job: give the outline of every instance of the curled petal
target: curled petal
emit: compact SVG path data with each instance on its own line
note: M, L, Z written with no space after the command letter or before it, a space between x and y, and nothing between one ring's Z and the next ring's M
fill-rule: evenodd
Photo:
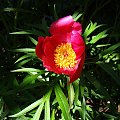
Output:
M84 41L82 37L79 33L75 32L73 33L72 33L71 37L71 41L72 47L76 54L76 59L79 59L84 52L85 50L85 45Z
M74 22L72 26L72 30L70 31L77 31L80 35L82 32L82 25L78 22Z
M70 16L63 17L65 18L60 18L60 19L52 23L49 30L52 35L57 34L62 34L63 33L70 32L72 26L74 22L74 18L73 20L72 16L68 15Z

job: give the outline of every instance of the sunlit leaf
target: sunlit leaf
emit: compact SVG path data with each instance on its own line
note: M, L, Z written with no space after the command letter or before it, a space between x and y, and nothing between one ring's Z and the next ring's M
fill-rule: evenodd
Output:
M74 101L75 106L76 105L78 100L79 94L79 83L80 82L76 81L72 84L74 85L75 96Z
M29 52L35 52L35 49L31 48L22 48L13 50L11 51L15 52L26 52L24 53Z
M42 110L43 110L44 105L44 101L41 105L40 104L37 110L32 119L33 120L39 120L41 115Z
M34 45L37 45L38 42L36 40L30 36L28 36L31 41Z
M58 103L59 104L62 111L62 113L64 117L65 120L72 120L70 113L70 108L68 104L67 99L63 92L62 91L62 90L58 84L56 84L54 90L55 88L55 92Z
M97 25L96 21L94 24L91 22L90 23L86 28L83 35L85 37L89 36L90 34L98 28L104 25Z
M74 20L75 21L76 21L83 15L78 11L74 12L74 14L72 16Z
M51 119L49 120L55 120L55 109L52 109Z
M13 32L9 34L16 34L14 35L19 34L33 34L31 32L25 31L21 31L17 32Z
M22 34L29 35L30 34L40 36L44 36L46 35L42 32L35 29L31 29L33 30L24 30L26 31L22 30L24 31L13 32L9 34L18 35Z
M75 94L74 91L74 89L72 83L67 86L68 88L68 96L70 108L72 108L73 103Z
M103 56L112 52L119 47L120 47L120 42L116 44L111 46L103 51L99 54L100 58Z
M101 32L95 36L93 36L91 41L89 42L92 44L96 43L97 41L101 39L106 37L107 36L106 31L107 33L107 30L103 30L105 31Z
M102 45L98 44L100 45L96 45L96 48L105 47L110 45L112 44L100 44Z
M23 68L21 69L13 70L10 72L37 72L44 73L44 71L42 70L37 69L33 68Z
M35 83L36 80L39 75L40 74L37 74L33 75L29 75L24 78L22 84L21 82L20 86L24 86L30 84Z
M45 107L45 114L44 112L45 118L43 119L47 120L50 120L50 98L48 98L47 100L46 98Z
M38 100L27 107L18 113L14 114L15 115L11 115L8 117L17 117L21 116L25 114L31 110L35 108L43 102L43 98L42 98Z
M31 58L24 60L18 63L17 66L20 67L24 65L30 61L31 61Z
M39 106L38 110L36 112L35 116L33 118L37 118L38 119L38 117L41 117L36 115L38 115L38 113L41 113L41 110L42 110L45 101L50 98L51 92L52 92L52 89L51 90L50 89L48 93L46 93L43 97L30 105L21 111L13 115L10 115L9 117L18 117L23 115L26 114L28 112L34 109L34 108L36 108L37 106ZM39 106L39 105L42 105L42 106ZM36 119L33 119L36 120ZM42 105L43 104L43 105ZM40 110L40 111L39 110Z
M22 60L30 57L29 55L25 55L21 57L14 63L16 63Z

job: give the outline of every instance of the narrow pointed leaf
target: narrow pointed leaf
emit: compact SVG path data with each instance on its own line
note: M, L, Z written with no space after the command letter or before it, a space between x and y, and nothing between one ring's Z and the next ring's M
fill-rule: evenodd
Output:
M38 42L36 40L30 36L28 36L31 41L34 45L37 45Z
M49 120L55 120L55 109L53 109L52 112L51 119Z
M82 104L81 109L82 107L82 116L83 120L85 120L86 114L86 104L84 96L83 97Z
M56 96L58 103L59 104L62 111L62 113L64 117L65 120L72 120L70 113L70 109L68 104L67 99L62 90L58 84L56 84L54 89L55 91Z
M105 30L101 32L97 35L91 38L93 39L89 42L92 44L96 43L97 41L101 39L106 37L107 36L106 32L108 31L106 30Z
M16 63L22 60L30 57L29 55L25 55L21 57L14 63Z
M17 64L17 66L21 66L20 67L24 65L30 61L31 61L31 58L24 60Z
M94 31L98 28L104 25L98 25L98 27L96 22L93 24L91 21L90 23L86 28L84 34L82 35L87 37L88 36Z
M74 104L76 105L78 100L79 94L79 83L80 82L76 81L72 84L74 85L75 95Z
M21 69L13 70L10 72L40 72L41 74L45 72L42 70L37 69L33 68L23 68Z
M21 111L13 115L8 116L10 117L17 117L21 116L25 114L31 110L35 108L43 102L43 98L39 99L41 100L38 100L27 107Z
M74 19L76 22L82 15L82 14L78 14Z
M54 3L54 17L57 21L58 17L56 9L56 5Z
M45 107L45 120L50 120L50 98L48 98L47 100L46 98Z
M9 34L33 34L31 32L25 31L20 31L18 32L13 32Z
M42 110L43 110L44 105L44 101L41 105L40 104L35 114L34 115L32 120L39 120L41 115Z
M35 49L31 48L22 48L13 50L11 51L15 52L26 52L24 53L29 52L35 52Z
M114 45L113 45L107 49L106 49L98 55L101 57L112 52L119 47L120 47L120 42L118 43Z
M72 108L73 103L74 99L74 94L75 96L74 89L72 83L68 85L68 95L70 108Z

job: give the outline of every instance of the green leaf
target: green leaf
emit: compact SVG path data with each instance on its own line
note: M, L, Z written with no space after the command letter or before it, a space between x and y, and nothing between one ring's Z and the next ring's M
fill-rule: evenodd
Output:
M10 72L40 72L42 75L44 72L44 70L41 70L33 68L23 68L21 69L13 70Z
M109 118L109 120L117 120L118 118L117 117L110 114L104 113L102 114L107 118Z
M13 32L9 34L16 34L14 35L19 34L33 34L31 32L25 31L21 31L17 32Z
M86 112L86 118L89 118L86 120L93 120L93 117L92 119L88 112L87 110Z
M72 16L75 22L76 21L83 15L78 12L75 12Z
M91 41L89 42L92 44L96 43L97 41L101 39L106 37L107 36L106 32L108 31L106 30L105 30L101 32L95 36L93 36Z
M83 15L81 14L80 14L74 18L74 21L76 21Z
M119 47L120 47L120 42L112 46L107 49L106 49L102 52L99 54L100 58L103 56L112 52Z
M52 109L52 113L51 118L50 120L55 120L55 109Z
M85 120L86 112L86 104L84 96L83 97L82 104L81 109L82 107L82 116L83 120Z
M10 117L17 117L21 116L25 114L31 110L35 108L43 102L43 98L42 98L38 100L27 107L21 111L13 115L8 116Z
M49 92L45 94L42 98L33 103L21 111L13 115L8 116L11 117L18 117L23 115L30 111L38 106L40 107L38 109L36 112L35 117L34 118L38 117L37 116L36 114L40 113L40 111L38 111L38 110L42 110L43 107L38 105L42 105L43 104L44 106L44 103L48 98L49 100L52 90L53 89L49 90ZM37 119L35 119L33 119L35 120Z
M75 92L75 96L74 103L76 105L78 100L79 94L79 83L80 82L77 81L73 82Z
M25 60L24 60L18 63L17 66L20 67L24 65L30 61L31 61L32 58L30 58Z
M24 78L22 84L21 82L20 86L24 86L30 84L35 83L36 80L39 75L40 74L37 74L33 75L29 75Z
M103 44L99 45L96 45L97 48L104 47L111 45L112 44Z
M28 36L31 41L34 45L37 45L38 42L36 40L30 36Z
M81 99L84 95L84 91L85 87L81 85L80 86L80 91L81 95L80 93L81 97Z
M70 108L68 104L67 99L63 92L62 91L62 90L58 84L56 84L54 88L56 97L58 102L58 104L59 104L63 114L65 120L72 120L70 113Z
M91 21L90 23L86 28L83 35L85 38L87 37L94 31L98 28L104 25L98 25L98 27L96 22L93 24Z
M28 35L31 34L39 36L45 36L45 34L44 33L39 31L35 29L31 29L33 30L27 30L23 31L25 30L21 31L9 33L11 34L18 35L23 34L27 35L26 34Z
M56 5L54 3L54 17L57 21L58 17L56 9Z
M41 115L42 110L43 110L44 105L44 101L41 105L40 104L35 114L34 115L32 120L39 120Z
M68 88L68 96L70 108L72 108L73 103L74 99L74 94L75 96L74 89L72 83L67 86Z
M30 57L29 55L25 55L21 57L14 63L16 63L22 60Z
M45 118L43 119L47 120L50 120L50 98L47 98L45 104Z
M76 18L79 13L77 10L76 12L74 12L73 16L72 14L73 19Z
M50 120L50 97L52 90L51 88L48 93L43 97L43 102L42 103L38 108L34 116L33 115L33 120L39 120L41 113L43 109L44 104L45 102L45 110L46 114L45 112L46 115L45 120ZM48 112L48 113L47 114L47 112Z
M26 52L24 53L29 52L35 52L35 49L31 48L22 48L13 50L11 51L15 52Z

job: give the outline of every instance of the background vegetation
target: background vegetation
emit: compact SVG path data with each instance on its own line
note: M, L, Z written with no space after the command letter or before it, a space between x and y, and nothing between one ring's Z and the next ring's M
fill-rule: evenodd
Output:
M45 0L0 0L0 119L3 120L7 119L10 120L31 120L29 119L40 120L44 119L59 120L59 119L66 120L73 119L77 120L81 118L83 120L119 120L120 118L120 72L120 6L119 8L120 0L63 0L59 1ZM87 46L86 53L86 59L83 71L81 78L74 82L73 84L67 85L67 78L63 75L57 75L53 73L49 72L46 73L45 68L43 68L42 63L36 56L34 52L34 49L37 42L37 37L41 35L44 36L48 35L48 29L51 23L57 18L63 17L69 15L74 15L75 19L79 14L79 13L83 15L77 20L82 23L83 27L83 36ZM7 117L16 113L24 109L24 111L12 117ZM70 110L70 114L66 111ZM30 108L25 109L27 106ZM100 28L101 23L103 25ZM32 106L28 105L32 104Z

